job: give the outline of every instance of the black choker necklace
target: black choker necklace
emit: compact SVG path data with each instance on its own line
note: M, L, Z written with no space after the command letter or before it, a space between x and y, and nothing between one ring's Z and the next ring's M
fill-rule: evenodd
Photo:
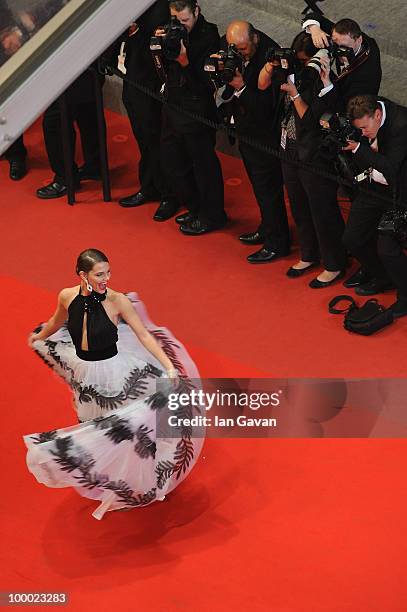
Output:
M96 307L99 303L105 300L107 296L107 290L103 293L99 293L93 290L92 291L89 295L83 295L82 293L80 294L84 301L85 311L89 311Z

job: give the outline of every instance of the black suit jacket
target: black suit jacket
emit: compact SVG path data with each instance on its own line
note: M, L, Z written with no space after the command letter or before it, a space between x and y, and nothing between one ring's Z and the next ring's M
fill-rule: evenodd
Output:
M325 95L330 97L338 112L346 113L346 107L347 103L353 96L367 94L377 95L380 88L382 73L379 47L374 39L362 33L363 42L369 46L370 52L366 61L342 78L336 81L334 90ZM331 34L335 23L316 13L309 13L304 20L312 19L320 23L320 27L329 34Z
M127 77L131 80L140 82L147 87L150 87L155 90L160 89L161 83L155 67L150 49L150 39L156 29L160 26L166 25L170 19L170 14L168 0L158 0L140 17L137 19L138 31L132 36L126 36L125 41L125 47L126 57L125 64L127 72ZM123 91L126 96L129 85L124 80Z
M232 106L231 113L233 115L238 135L241 134L274 146L279 143L280 128L279 99L279 84L274 83L265 91L258 90L258 82L259 74L265 63L266 52L270 47L279 48L279 44L261 31L256 31L259 38L257 50L245 68L243 74L243 79L246 87L239 97L234 96L228 104ZM227 50L226 35L221 38L221 48Z
M116 40L102 55L104 63L113 67L117 66L117 58L123 41L125 44L124 51L126 55L125 63L126 71L126 78L132 81L137 82L155 91L159 90L162 84L156 70L150 49L150 39L156 29L169 23L170 15L168 0L156 0L137 20L138 29L133 35L129 36L129 27ZM134 87L125 80L123 80L123 97L131 97L143 95Z
M389 185L391 192L395 189L400 193L402 198L406 201L407 193L407 108L396 104L384 98L378 98L384 103L386 111L386 118L384 124L379 130L377 135L378 147L378 153L374 152L368 143L364 142L361 143L356 153L352 155L357 168L362 171L371 167L382 173Z
M189 133L207 128L204 124L182 113L171 105L175 105L191 113L203 116L216 122L216 108L211 81L204 70L205 61L210 55L219 51L220 39L217 26L206 21L201 13L189 36L187 51L189 62L188 67L181 67L177 61L165 61L167 75L166 92L167 99L170 106L164 105L164 113L169 115L174 126L179 130Z

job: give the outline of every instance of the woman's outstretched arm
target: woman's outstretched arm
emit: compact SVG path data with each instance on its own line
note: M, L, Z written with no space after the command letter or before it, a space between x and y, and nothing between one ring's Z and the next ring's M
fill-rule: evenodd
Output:
M67 290L65 289L59 293L57 307L54 313L44 326L40 332L30 334L29 339L29 344L32 348L32 343L37 340L44 340L46 339L61 328L65 322L68 314L65 306L67 297Z
M116 303L120 315L131 328L145 348L158 360L166 371L169 377L173 378L177 376L177 372L172 363L150 332L146 329L133 307L129 299L124 294L118 294Z

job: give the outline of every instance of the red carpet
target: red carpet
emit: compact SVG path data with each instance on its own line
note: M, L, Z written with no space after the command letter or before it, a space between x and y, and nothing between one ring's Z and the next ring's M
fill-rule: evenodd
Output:
M2 431L3 493L1 506L3 577L1 591L69 591L71 610L147 609L157 611L196 610L359 611L406 610L407 602L404 561L407 538L404 520L406 509L405 440L209 440L193 473L166 502L143 509L109 515L99 523L90 516L93 503L65 490L51 490L37 484L26 469L22 434L73 423L69 392L25 345L30 328L51 315L59 288L75 284L74 261L79 251L91 245L106 251L111 259L114 289L139 291L154 321L167 326L186 344L204 376L349 377L405 377L404 350L407 322L402 320L375 337L365 338L345 334L339 317L327 315L327 302L342 286L314 292L306 286L309 279L290 280L283 273L297 255L265 266L251 266L244 261L251 248L241 246L236 239L239 232L255 228L257 210L239 160L222 156L228 212L233 221L227 230L198 238L183 237L173 221L159 224L150 220L156 204L125 211L116 204L119 197L136 190L136 152L126 120L109 114L109 132L114 202L102 203L96 183L86 183L76 205L69 208L65 200L39 201L34 190L52 177L47 165L38 124L27 135L31 171L19 185L7 179L8 163L0 162L2 240L0 245L3 298L0 305L3 324L2 403L4 418ZM380 299L388 305L395 298L390 294Z

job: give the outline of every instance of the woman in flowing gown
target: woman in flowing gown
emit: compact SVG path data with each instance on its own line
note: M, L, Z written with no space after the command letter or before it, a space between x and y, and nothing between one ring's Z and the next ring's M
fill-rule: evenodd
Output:
M48 322L39 326L29 338L29 344L48 366L66 381L72 390L79 423L70 427L23 436L28 450L27 465L38 481L50 487L73 487L81 495L101 502L92 515L99 520L106 511L144 506L163 498L185 478L198 458L203 442L203 432L183 424L185 419L199 413L199 407L183 406L170 414L180 418L178 426L169 428L166 422L168 395L188 392L196 386L199 373L185 348L167 329L156 327L150 320L144 306L135 293L123 294L109 288L110 268L107 257L98 249L89 249L79 254L76 271L80 278L80 285L62 290L59 295L57 309Z

